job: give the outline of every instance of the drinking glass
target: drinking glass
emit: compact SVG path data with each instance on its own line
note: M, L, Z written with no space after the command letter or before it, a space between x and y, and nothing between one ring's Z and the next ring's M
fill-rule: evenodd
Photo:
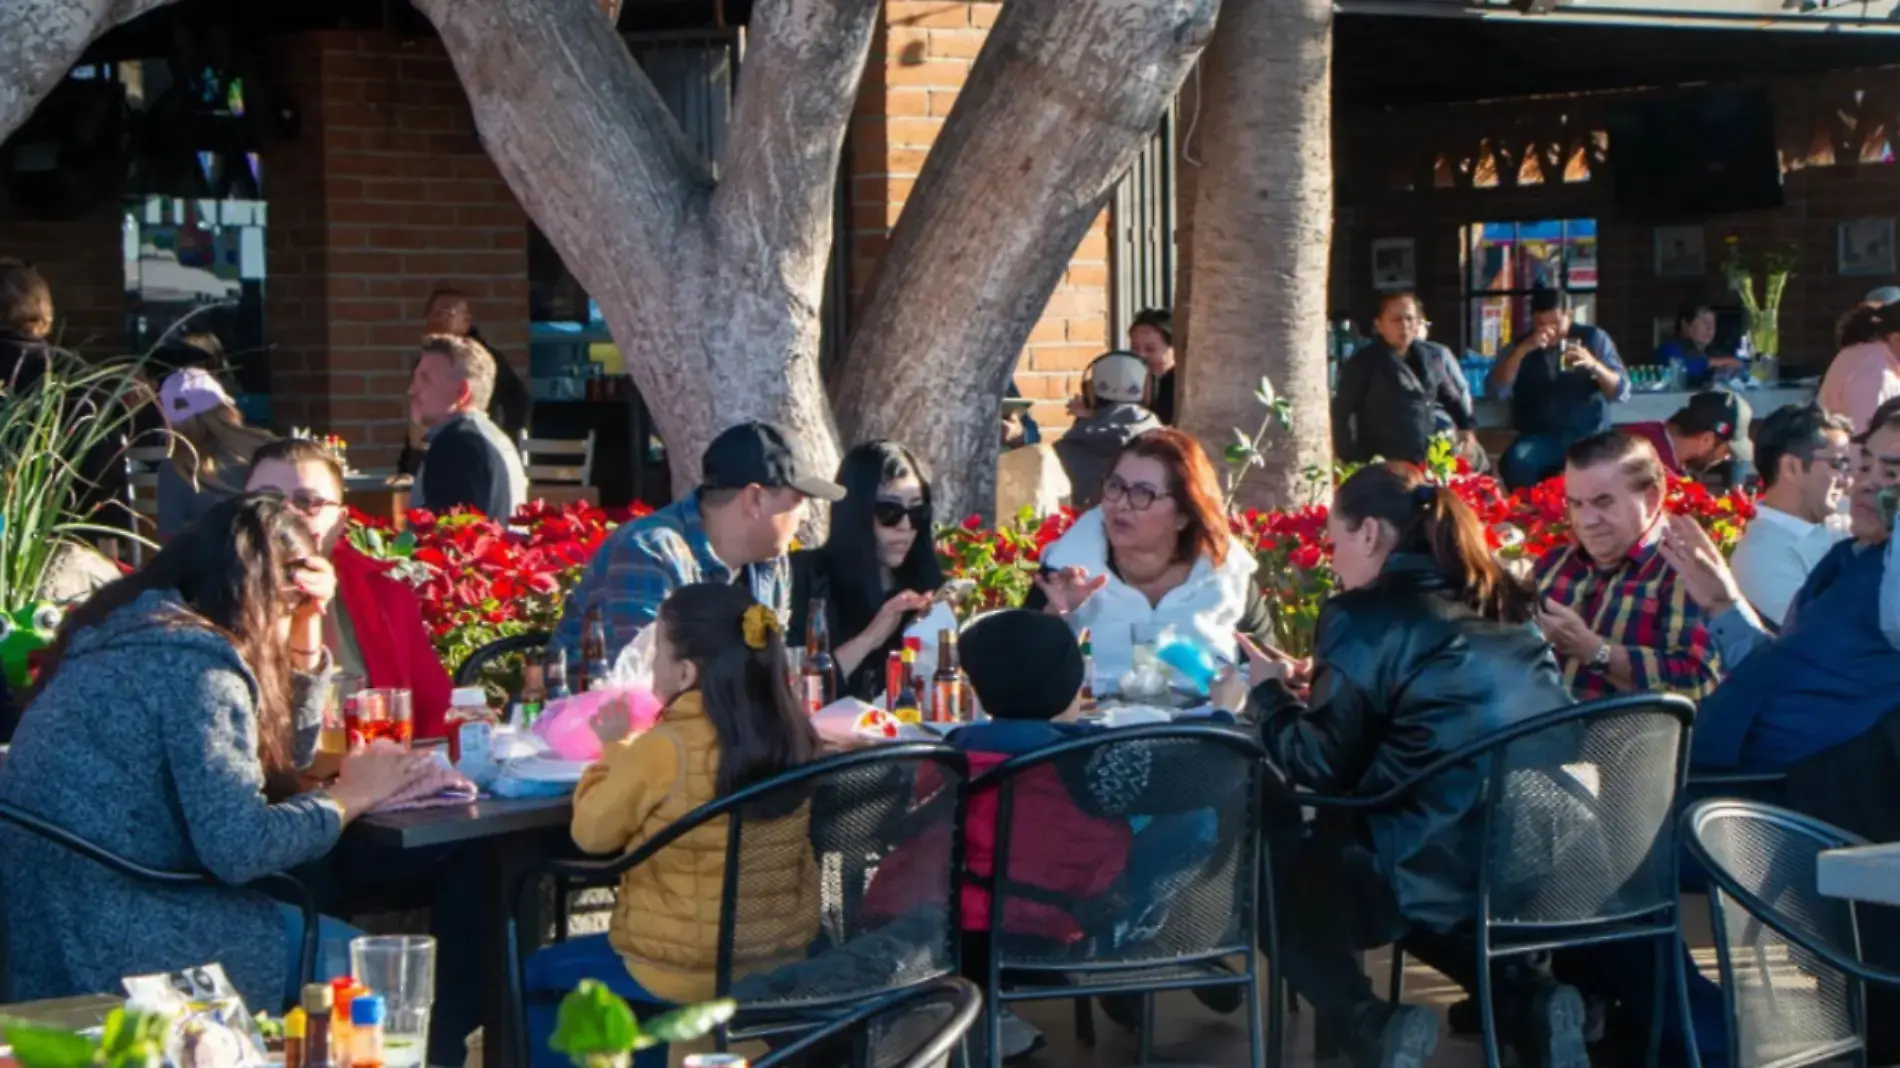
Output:
M345 710L353 695L359 690L365 680L358 674L335 673L325 694L324 706L315 751L324 754L342 754L348 751L348 736L345 720Z
M412 692L405 688L359 689L345 705L346 727L352 747L381 739L393 741L408 749L413 737L413 717Z
M435 987L436 939L426 936L365 936L350 941L351 970L355 979L386 1000L384 1065L388 1068L421 1068L426 1063L430 1017Z

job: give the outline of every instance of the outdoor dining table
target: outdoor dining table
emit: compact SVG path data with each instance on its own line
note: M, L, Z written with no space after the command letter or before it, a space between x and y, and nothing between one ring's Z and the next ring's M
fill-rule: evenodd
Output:
M514 889L523 871L554 849L570 848L568 834L572 808L571 796L524 799L483 798L470 804L364 816L348 832L375 847L403 852L463 844L477 851L473 860L481 872L482 930L482 983L483 1056L485 1068L527 1068L513 1065L515 1009L508 995L507 976L511 967L505 924L515 906ZM524 931L540 931L541 915L518 916ZM538 913L537 899L531 899L524 911Z
M1900 843L1887 843L1822 851L1817 859L1817 889L1823 896L1881 905L1900 906Z

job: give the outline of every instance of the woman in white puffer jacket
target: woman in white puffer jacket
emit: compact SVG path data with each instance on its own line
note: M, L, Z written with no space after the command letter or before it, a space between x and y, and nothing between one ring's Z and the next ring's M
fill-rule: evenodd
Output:
M1170 626L1228 664L1236 661L1236 630L1264 645L1272 645L1271 616L1254 577L1257 562L1231 535L1213 467L1196 439L1180 431L1162 428L1142 435L1125 446L1103 486L1103 504L1079 517L1073 527L1043 553L1043 571L1023 607L1063 615L1076 631L1091 631L1095 679L1116 680L1131 669L1134 628L1139 624Z

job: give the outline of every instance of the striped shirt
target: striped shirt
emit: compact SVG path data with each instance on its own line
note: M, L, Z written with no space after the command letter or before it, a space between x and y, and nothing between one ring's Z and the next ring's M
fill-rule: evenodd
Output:
M1673 691L1697 701L1714 689L1721 677L1720 660L1700 611L1652 538L1636 547L1612 567L1599 567L1575 544L1548 552L1537 564L1534 577L1540 595L1572 609L1606 642L1626 649L1634 691ZM1567 655L1563 660L1565 682L1579 700L1590 700L1615 694L1607 674Z
M587 612L599 607L606 632L606 657L611 665L636 635L656 618L662 602L675 588L696 583L746 583L755 600L776 612L783 627L789 615L791 582L787 558L779 557L734 569L716 556L705 530L696 493L690 494L644 518L617 529L605 541L568 597L549 647L564 654L571 670L580 668L579 653Z

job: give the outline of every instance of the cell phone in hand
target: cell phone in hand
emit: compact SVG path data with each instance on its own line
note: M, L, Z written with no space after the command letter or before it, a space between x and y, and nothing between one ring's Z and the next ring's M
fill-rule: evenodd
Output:
M1891 534L1895 531L1897 511L1900 511L1900 487L1891 486L1879 490L1876 495L1876 506L1886 531Z

